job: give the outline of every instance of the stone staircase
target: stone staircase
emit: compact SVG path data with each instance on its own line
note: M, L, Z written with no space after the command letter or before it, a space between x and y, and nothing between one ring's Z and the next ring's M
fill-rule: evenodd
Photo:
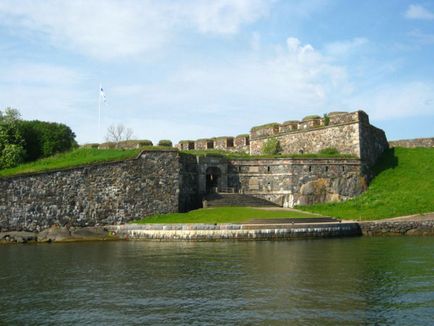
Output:
M203 207L216 207L231 206L254 207L280 207L280 206L272 202L259 198L249 195L233 193L213 193L205 196L203 200Z

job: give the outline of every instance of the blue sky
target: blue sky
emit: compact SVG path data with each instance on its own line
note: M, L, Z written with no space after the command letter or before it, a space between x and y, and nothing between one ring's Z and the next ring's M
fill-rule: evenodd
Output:
M72 128L80 143L102 141L108 125L120 123L133 129L136 138L153 140L170 139L174 141L246 133L253 125L299 119L310 114L319 114L339 110L351 111L362 109L368 113L373 124L385 130L389 139L396 139L434 136L434 1L388 1L306 0L302 1L254 0L114 1L0 0L0 108L11 106L20 109L24 118L63 122ZM108 100L102 108L102 132L98 132L98 89L101 81Z

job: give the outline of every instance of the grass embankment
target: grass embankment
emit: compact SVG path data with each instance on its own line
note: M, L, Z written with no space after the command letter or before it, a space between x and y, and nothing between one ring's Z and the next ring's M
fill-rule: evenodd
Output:
M215 208L204 208L191 211L184 213L179 213L156 215L131 222L140 224L153 223L204 223L209 224L232 223L239 223L246 222L253 219L289 218L317 217L319 216L304 212L291 211L280 209L262 209L246 207L217 207Z
M344 202L313 205L298 207L304 210L345 219L370 220L424 213L434 212L434 148L397 148L388 150L382 157L374 168L376 176L365 193L358 197Z
M21 174L41 172L53 170L59 170L84 165L112 161L123 160L136 157L142 149L123 150L115 149L103 149L81 148L68 152L59 154L43 159L28 163L22 164L16 167L7 169L0 170L0 177L12 176Z

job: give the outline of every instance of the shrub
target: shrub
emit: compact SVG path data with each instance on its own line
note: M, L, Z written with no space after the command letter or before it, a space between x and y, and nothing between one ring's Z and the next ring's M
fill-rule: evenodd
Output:
M324 125L327 126L330 124L330 119L328 115L326 114L325 113L323 117L324 121Z
M267 155L274 155L279 154L281 153L281 149L280 142L275 138L269 138L265 143L262 148L262 154Z
M173 146L172 141L168 140L161 140L158 142L158 146L168 147L172 147Z
M68 126L58 123L53 123L35 120L33 121L19 121L18 126L25 140L26 160L31 161L44 157L48 157L57 153L68 151L78 146L75 140L75 135Z
M6 144L1 152L0 161L0 168L9 168L17 166L19 164L24 162L25 152L22 146L17 144Z
M329 148L325 148L321 150L320 149L320 154L333 155L339 155L340 153L336 148L328 147Z
M320 116L316 115L307 115L309 116L305 116L302 120L302 121L306 121L316 119L320 119Z
M153 142L150 140L140 140L139 143L140 147L149 146L153 146Z

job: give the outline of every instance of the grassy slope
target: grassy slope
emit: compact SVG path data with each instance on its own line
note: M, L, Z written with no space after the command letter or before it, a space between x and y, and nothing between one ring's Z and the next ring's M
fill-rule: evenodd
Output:
M434 212L434 149L428 148L416 148L412 149L400 148L396 148L386 152L376 166L375 169L376 176L365 193L354 199L345 202L324 204L300 207L301 209L326 215L349 219L358 219L367 220L401 216L421 213Z
M277 209L273 210L266 210L244 207L219 207L215 208L207 208L194 210L186 213L178 213L159 215L155 215L151 217L147 217L137 221L132 222L144 224L147 223L206 223L210 224L221 223L234 223L245 222L252 219L258 218L262 219L273 218L291 218L314 217L319 217L308 213L281 210Z
M110 149L106 150L98 149L81 148L70 152L68 152L59 154L33 162L23 164L13 168L0 170L0 177L16 175L26 173L31 173L68 168L88 164L128 159L137 156L140 151L139 149L129 150L124 150Z

